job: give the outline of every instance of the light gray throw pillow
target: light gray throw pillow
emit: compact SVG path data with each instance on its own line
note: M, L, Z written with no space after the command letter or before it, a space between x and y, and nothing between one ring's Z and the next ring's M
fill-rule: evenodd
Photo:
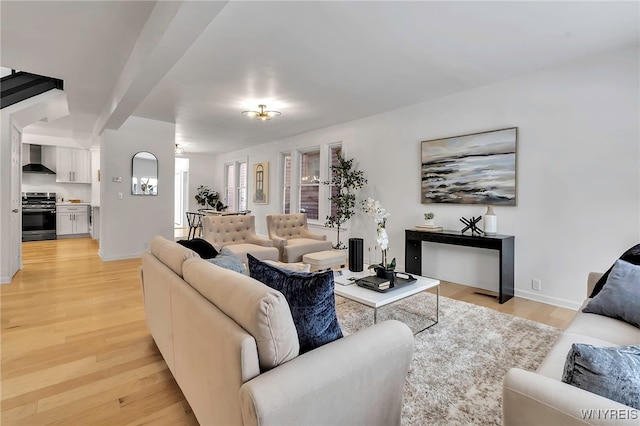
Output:
M623 260L618 259L612 269L603 288L587 305L582 311L586 313L593 313L602 315L621 320L640 328L640 265L635 265Z
M242 274L246 274L246 269L244 265L233 252L226 247L222 247L222 248L216 257L209 259L205 259L209 262L218 266L237 272Z
M571 385L634 408L640 409L640 345L634 345L619 347L597 347L585 344L573 344L571 349L566 359L562 381Z

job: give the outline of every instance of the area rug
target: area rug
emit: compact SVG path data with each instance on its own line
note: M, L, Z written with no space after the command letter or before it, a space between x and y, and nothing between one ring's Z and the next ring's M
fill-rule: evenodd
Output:
M491 309L447 298L441 296L439 323L415 336L415 350L404 389L404 404L402 414L402 425L409 426L466 424L501 425L502 379L510 368L516 367L528 370L535 370L560 334L558 329L539 323L495 311ZM428 317L435 317L435 295L424 292L378 310L378 322L393 318L405 322L414 332L429 324ZM373 324L373 309L336 295L336 306L339 320L344 333L352 333Z

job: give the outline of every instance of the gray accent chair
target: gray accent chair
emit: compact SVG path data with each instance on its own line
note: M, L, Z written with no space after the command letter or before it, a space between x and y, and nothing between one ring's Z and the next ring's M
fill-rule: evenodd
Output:
M266 215L268 234L269 238L273 241L274 245L279 251L280 261L285 263L300 262L305 254L318 252L332 249L332 243L326 240L326 236L309 232L306 213L299 213L295 214Z
M277 248L273 247L273 242L266 238L258 236L255 232L255 216L251 215L226 215L224 216L205 216L202 218L203 226L203 238L213 245L217 248L226 247L231 251L243 262L247 263L247 253L249 253L257 259L277 261L279 256L279 252Z

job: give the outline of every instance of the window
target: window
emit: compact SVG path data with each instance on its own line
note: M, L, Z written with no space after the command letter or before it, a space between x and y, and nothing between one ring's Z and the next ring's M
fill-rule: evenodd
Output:
M247 161L236 161L236 162L225 164L225 199L229 211L238 211L247 210Z
M300 154L300 158L299 211L307 214L307 219L319 219L319 213L320 174L320 149L312 151L304 152Z
M247 210L247 163L242 161L239 165L239 171L237 191L237 197L238 203L234 211L240 211Z
M335 212L335 206L331 206L329 200L331 195L335 190L332 186L328 187L321 183L330 180L330 166L338 163L338 154L342 152L342 143L324 144L310 149L281 153L280 178L281 213L293 213L297 211L306 213L309 220L319 221L323 223L325 218Z
M233 205L234 207L236 198L235 196L235 164L233 163L231 164L227 164L225 168L226 181L225 190L225 199L229 210L233 210Z
M283 185L281 195L282 193L282 201L281 212L285 214L291 213L291 166L292 168L291 159L291 153L283 153L282 156L283 172L282 179Z

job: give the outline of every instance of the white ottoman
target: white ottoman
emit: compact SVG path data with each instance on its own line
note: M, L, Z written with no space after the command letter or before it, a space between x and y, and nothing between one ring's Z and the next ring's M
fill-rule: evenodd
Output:
M327 250L318 252L305 254L303 257L303 262L311 265L311 271L318 271L332 268L336 266L344 267L346 263L346 253L336 250Z

